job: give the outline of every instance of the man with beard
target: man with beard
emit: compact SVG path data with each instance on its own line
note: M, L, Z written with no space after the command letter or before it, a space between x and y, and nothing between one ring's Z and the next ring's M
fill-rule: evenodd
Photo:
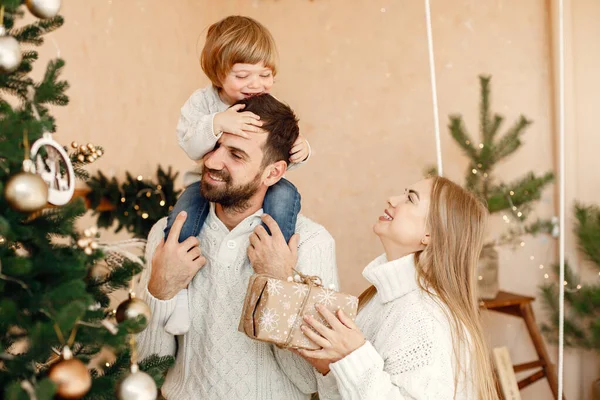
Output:
M151 307L153 314L149 325L138 337L138 348L141 358L157 353L161 355L176 355L176 364L168 373L161 393L168 399L308 399L317 389L316 371L296 354L269 344L252 340L237 330L248 281L253 273L268 273L286 280L294 268L305 274L320 276L324 284L338 286L334 241L323 227L299 214L294 238L287 244L273 219L262 213L263 199L268 188L280 180L286 171L288 154L299 133L297 120L292 110L269 95L263 94L239 102L245 105L244 110L258 115L263 123L261 132L249 133L249 139L226 133L220 137L214 149L203 158L203 172L201 180L201 193L211 204L209 214L198 236L177 242L185 219L195 217L182 212L177 216L166 240L163 235L166 217L156 223L149 235L146 253L147 266L142 275L137 292ZM174 296L187 286L191 321L187 335L174 336L165 331L164 325L175 306ZM262 221L268 225L271 235L262 226Z

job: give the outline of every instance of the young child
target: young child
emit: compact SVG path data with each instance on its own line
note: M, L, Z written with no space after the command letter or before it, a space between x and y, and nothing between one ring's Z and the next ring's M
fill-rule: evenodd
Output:
M230 106L239 100L262 93L269 93L273 85L276 72L277 52L273 37L265 27L251 18L239 16L230 16L210 26L201 56L201 67L212 84L193 93L183 106L177 128L178 141L180 146L192 160L197 161L213 149L223 132L247 138L253 132L258 132L262 124L258 115L243 111L243 105ZM267 191L263 204L263 211L274 218L288 242L294 233L297 215L300 210L300 195L295 186L283 178ZM186 210L188 215L179 238L180 242L191 236L197 236L208 214L209 202L200 194L200 171L196 169L194 182L188 185L170 213L164 233L166 238L179 211ZM176 294L176 306L165 327L166 331L174 335L181 335L189 330L190 321L187 288ZM308 143L301 135L293 146L290 153L290 169L308 159L311 150Z

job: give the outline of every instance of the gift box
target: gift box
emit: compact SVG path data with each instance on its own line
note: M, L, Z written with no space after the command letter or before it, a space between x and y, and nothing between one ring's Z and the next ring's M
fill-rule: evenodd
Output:
M322 304L335 314L340 309L353 320L357 317L358 297L327 289L322 286L319 278L305 276L299 273L295 282L291 279L284 281L265 274L255 274L250 279L238 330L253 339L272 343L285 348L308 349L312 350L321 348L306 337L300 328L303 323L303 316L309 314L313 316L327 326L329 325L315 308L316 304Z

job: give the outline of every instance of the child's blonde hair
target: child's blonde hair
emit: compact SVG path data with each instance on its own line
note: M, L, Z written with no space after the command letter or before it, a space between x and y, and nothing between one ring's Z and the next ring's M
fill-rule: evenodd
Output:
M262 62L268 68L272 70L274 77L276 73L277 53L275 42L270 32L261 24L252 18L241 16L229 16L215 23L209 27L205 44L200 59L202 69L215 87L222 88L222 84L234 64L239 63L256 64Z

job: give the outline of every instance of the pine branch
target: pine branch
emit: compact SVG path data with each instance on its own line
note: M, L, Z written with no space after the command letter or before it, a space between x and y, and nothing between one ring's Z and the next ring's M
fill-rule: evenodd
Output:
M494 151L494 162L499 162L510 155L518 149L521 145L520 137L528 126L533 122L528 120L523 116L520 116L520 118L499 141L495 146Z
M489 100L490 94L490 83L491 77L487 76L479 76L480 84L480 94L481 98L480 111L480 135L483 139L483 143L489 143L491 140L491 131L490 127L491 123L490 118L490 104Z
M174 357L168 356L164 356L160 357L156 355L154 355L145 359L140 362L140 369L144 371L150 375L154 379L156 383L159 388L163 385L165 378L167 370L173 366L175 361Z
M116 290L127 288L130 280L143 270L143 266L135 262L128 260L124 260L122 264L111 270L107 277L105 279L102 285L104 293L108 294Z
M554 174L550 172L538 177L534 173L530 172L522 178L509 184L502 184L491 188L488 199L488 208L491 214L504 210L509 209L513 206L517 207L540 199L542 190L554 179Z
M462 148L464 152L471 161L477 163L478 159L478 154L477 150L473 147L473 142L468 133L462 119L462 116L458 115L453 115L455 116L450 116L450 122L449 126L450 132L452 136L458 145Z
M503 116L498 115L494 115L494 119L489 129L489 137L488 139L489 143L493 143L493 141L498 131L504 120Z
M592 205L586 206L580 203L575 203L575 216L577 221L575 227L575 232L577 236L580 249L585 256L595 264L596 268L600 268L600 207L596 205Z
M15 29L10 30L8 33L21 43L30 44L37 46L41 46L44 42L43 37L41 36L54 31L63 25L64 19L60 16L53 17L55 18L38 20L31 24Z
M68 104L68 97L63 93L70 87L66 81L58 81L59 77L65 64L64 60L58 58L49 62L47 69L41 84L36 89L35 101L39 108L39 104L49 104L61 106L64 106Z

